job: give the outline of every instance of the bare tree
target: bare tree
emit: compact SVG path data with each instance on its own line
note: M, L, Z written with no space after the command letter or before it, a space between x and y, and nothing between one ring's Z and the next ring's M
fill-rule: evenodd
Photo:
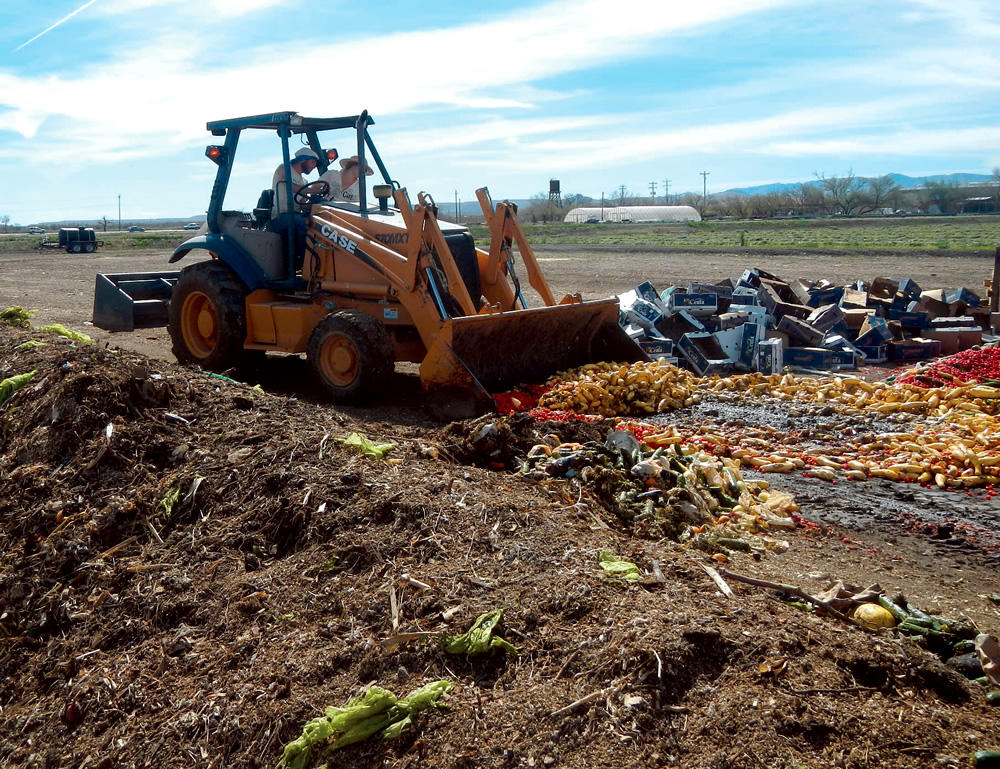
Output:
M560 209L556 202L551 199L547 193L538 193L530 198L529 206L525 212L532 222L536 222L540 221L544 223L557 220L561 218Z
M772 218L787 208L787 202L785 196L775 193L754 196L751 208L752 216L759 218Z
M867 180L867 189L863 190L857 213L867 213L888 207L899 189L899 185L888 174Z
M717 199L717 206L721 215L726 216L731 216L740 219L745 219L749 216L752 204L752 198L744 194L737 194Z
M634 196L628 191L627 187L623 184L610 196L609 201L612 206L623 206L632 205L634 202Z
M966 196L966 192L956 183L946 183L929 181L925 183L924 196L924 201L926 209L935 206L943 213L957 213L961 200Z
M820 174L815 174L821 185L834 212L844 215L850 215L858 213L858 208L864 205L864 189L866 185L864 181L855 176L852 169L846 176L842 177L833 176L829 178Z
M99 221L102 225L103 231L107 231L109 223L109 219L105 214Z
M595 203L593 199L585 195L570 193L562 196L562 200L563 208L567 210L578 207L589 206Z
M4 215L0 217L0 224L2 224L4 228L4 233L8 232L8 228L10 221L10 215Z

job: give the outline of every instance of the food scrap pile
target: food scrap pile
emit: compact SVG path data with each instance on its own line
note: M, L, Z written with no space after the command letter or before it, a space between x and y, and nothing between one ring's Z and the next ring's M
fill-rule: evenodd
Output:
M726 556L734 573L801 581L814 592L833 574L861 581L872 567L897 584L908 578L824 529L801 527L780 495L727 455L722 426L709 423L704 389L702 403L663 413L690 426L600 416L556 424L514 414L441 427L409 402L377 409L338 409L302 396L290 398L165 362L60 335L0 324L0 380L37 372L0 405L0 766L260 769L286 763L392 769L475 767L793 767L861 769L966 765L973 751L997 747L1000 711L983 699L983 688L915 644L889 634L870 634L818 612L803 613L774 591L738 584L724 595L706 572ZM936 595L968 601L961 610L990 630L994 570L950 551L932 569L914 570L906 588L922 607ZM505 649L493 631L482 654L451 655L438 639L460 636L478 616L503 609ZM465 460L459 449L462 435L516 455L521 466L532 446L543 444L524 475ZM438 681L447 710L383 705ZM627 458L605 438L614 427L658 439ZM412 718L395 739L337 740L379 727L386 716ZM676 536L698 546L686 547L639 524L688 513ZM604 552L634 564L638 580L609 579ZM595 461L573 468L547 467L575 451ZM923 550L902 540L896 546L915 564ZM790 547L767 548L777 530ZM956 584L952 563L973 586Z
M890 379L870 382L859 376L811 376L750 374L700 378L664 362L615 366L600 364L555 375L538 396L538 403L556 412L612 417L645 416L646 421L633 422L633 429L651 448L679 443L698 445L765 473L809 472L810 476L829 481L874 478L965 490L981 488L991 495L1000 482L1000 430L996 429L1000 402L1000 387L993 384L1000 348L991 346L969 350ZM736 404L748 400L814 406L847 415L860 415L881 420L885 427L876 434L790 441L766 429L658 429L656 416L681 407L699 404L706 397L714 402Z

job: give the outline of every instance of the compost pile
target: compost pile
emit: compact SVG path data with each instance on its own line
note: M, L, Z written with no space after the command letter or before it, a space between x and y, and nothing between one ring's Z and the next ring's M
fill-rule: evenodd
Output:
M0 379L17 379L0 408L0 765L40 767L274 767L311 721L373 698L394 703L438 681L439 703L413 713L394 740L372 735L334 751L320 739L302 764L363 767L884 767L969 766L972 751L996 746L1000 716L977 685L910 640L864 630L819 611L806 612L785 594L732 581L733 597L724 596L704 568L719 565L718 553L682 545L671 527L643 528L615 507L615 494L596 494L565 472L544 472L553 455L530 464L532 447L574 445L593 455L618 425L611 419L540 422L526 414L494 415L443 427L410 410L341 410L59 335L0 324ZM837 579L860 579L886 564L885 555L845 546L843 532L811 523L806 501L802 526L780 531L788 549L730 549L727 569L818 589ZM493 642L453 654L454 640L496 610ZM964 602L980 629L996 612L978 582ZM930 603L942 582L912 582L911 602ZM677 451L663 469L679 477L691 469ZM600 472L627 486L629 469L609 463ZM883 587L897 581L885 565Z

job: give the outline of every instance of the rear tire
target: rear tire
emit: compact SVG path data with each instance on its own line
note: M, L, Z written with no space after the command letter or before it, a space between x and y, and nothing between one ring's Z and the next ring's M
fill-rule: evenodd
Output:
M256 351L245 351L244 346L247 335L245 303L249 290L230 268L218 261L212 260L191 265L181 272L171 297L168 326L174 354L180 363L195 364L207 370L218 372L246 366Z
M86 243L84 247L85 252L88 253L93 253L95 250L95 245L92 243Z
M394 371L394 350L391 338L384 326L373 317L360 310L343 310L326 316L317 325L310 336L306 357L328 396L335 403L357 403L372 400L384 390Z

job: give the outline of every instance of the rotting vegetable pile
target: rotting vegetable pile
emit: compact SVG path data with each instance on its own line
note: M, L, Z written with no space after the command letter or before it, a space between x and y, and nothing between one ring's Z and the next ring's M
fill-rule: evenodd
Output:
M311 720L378 687L400 698L438 680L454 686L391 740L375 736L335 750L318 743L307 765L370 767L882 767L971 766L973 751L1000 747L1000 710L986 702L983 688L920 646L889 631L869 632L775 590L730 580L727 598L704 568L721 566L712 553L679 544L670 525L650 531L600 497L559 473L514 474L536 445L601 444L615 420L538 422L527 415L492 416L444 427L422 419L389 421L382 412L344 411L52 334L0 325L0 380L35 371L0 407L0 765L40 767L273 767ZM988 554L937 535L951 526L926 524L923 535L888 528L849 532L824 520L835 492L870 510L903 486L880 480L840 486L792 476L802 525L780 531L788 549L732 549L726 571L818 591L839 579L905 589L911 604L968 620L997 635L996 568ZM442 644L496 608L504 611L496 632L507 642L478 655L452 654ZM957 512L955 494L908 486L909 501L944 500ZM636 564L638 579L616 577L605 568L609 560ZM354 432L376 444L371 457L344 442ZM729 407L706 398L693 422Z

